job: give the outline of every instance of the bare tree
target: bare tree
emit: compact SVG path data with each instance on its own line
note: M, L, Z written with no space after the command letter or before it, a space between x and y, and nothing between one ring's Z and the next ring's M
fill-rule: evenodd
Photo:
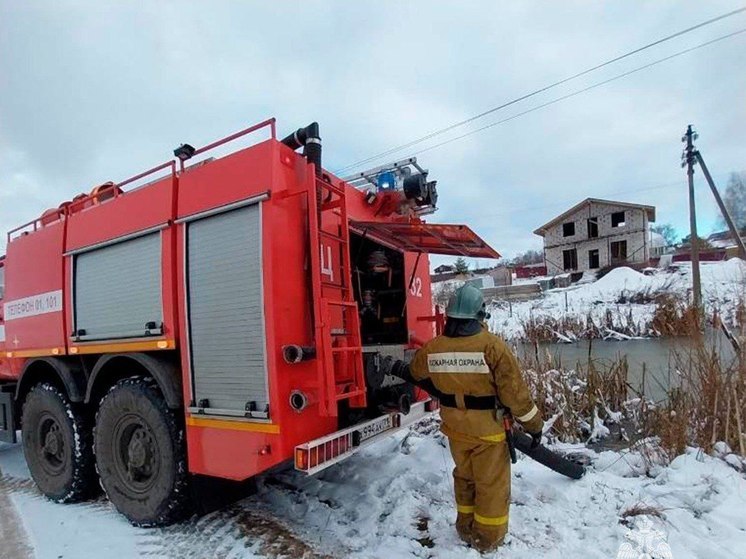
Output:
M698 241L697 244L700 250L708 250L714 248L706 238L697 237ZM687 235L681 239L681 244L679 248L682 250L687 250L691 249L691 235Z
M522 265L542 263L544 259L544 255L542 251L538 250L527 250L526 252L520 253L515 256L511 262L514 265Z
M737 228L742 231L746 228L746 172L735 173L735 172L731 174L723 196L723 201ZM724 220L721 216L720 222L722 226L726 225Z
M669 223L659 224L651 227L652 231L661 235L664 239L667 246L672 246L676 244L678 240L678 235L674 227Z

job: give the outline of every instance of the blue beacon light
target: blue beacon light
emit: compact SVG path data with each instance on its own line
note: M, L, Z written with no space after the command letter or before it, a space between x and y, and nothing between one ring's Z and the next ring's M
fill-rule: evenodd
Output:
M386 171L379 174L377 180L377 187L379 191L394 190L396 185L396 177L394 173L390 171Z

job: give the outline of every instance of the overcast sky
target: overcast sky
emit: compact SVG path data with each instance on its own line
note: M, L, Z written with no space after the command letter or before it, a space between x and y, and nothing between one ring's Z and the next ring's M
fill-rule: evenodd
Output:
M468 117L659 38L739 7L744 1L676 2L431 2L188 2L24 1L0 0L0 231L36 218L43 210L107 180L117 181L166 160L181 141L200 145L270 116L277 116L280 134L317 119L321 126L326 168L334 170ZM542 245L532 230L588 196L657 205L658 223L671 223L684 233L688 220L685 176L679 165L682 132L692 122L700 133L699 146L714 176L724 187L729 171L746 169L746 34L702 49L420 155L420 161L438 181L441 208L433 220L468 223L505 256ZM390 158L394 159L729 32L746 27L746 14L740 14L649 50ZM703 182L698 182L701 230L713 230L717 212Z

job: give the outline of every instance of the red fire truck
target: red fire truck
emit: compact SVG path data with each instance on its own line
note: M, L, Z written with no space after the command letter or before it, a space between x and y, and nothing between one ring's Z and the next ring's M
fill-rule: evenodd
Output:
M500 256L465 225L426 224L421 218L435 210L436 188L414 158L341 179L322 169L319 127L314 123L278 140L273 118L201 148L183 144L174 152L175 158L119 183L106 182L8 233L6 256L0 259L0 437L14 443L19 428L27 464L39 489L53 501L70 502L88 498L100 483L115 507L136 525L159 525L179 519L190 508L190 480L200 476L243 481L272 467L292 461L297 469L312 474L353 454L363 446L429 413L431 401L388 374L392 360L406 360L416 346L434 335L440 319L431 302L428 253L493 258ZM267 138L218 159L202 155L237 138L262 134Z

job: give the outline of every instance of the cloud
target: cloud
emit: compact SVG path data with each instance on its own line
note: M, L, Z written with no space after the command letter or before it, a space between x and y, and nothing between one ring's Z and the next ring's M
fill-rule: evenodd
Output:
M0 12L0 230L7 230L103 181L121 179L169 158L171 150L181 142L204 143L272 115L277 116L281 134L316 119L321 123L326 167L335 169L430 132L682 28L739 6L730 0L683 6L677 2L589 4L585 2L494 3L370 2L285 3L172 1L145 4L72 2L3 2ZM419 158L439 182L442 208L434 220L469 223L505 256L540 244L533 229L586 196L609 197L658 205L658 222L671 222L682 231L688 222L686 188L680 185L652 188L685 179L679 164L680 135L690 121L699 127L701 149L717 179L743 167L746 38L741 37L701 50L426 153ZM483 119L473 129L742 26L746 18L739 15ZM701 183L698 197L703 225L715 222L715 207ZM422 149L470 129L466 128L416 147Z

